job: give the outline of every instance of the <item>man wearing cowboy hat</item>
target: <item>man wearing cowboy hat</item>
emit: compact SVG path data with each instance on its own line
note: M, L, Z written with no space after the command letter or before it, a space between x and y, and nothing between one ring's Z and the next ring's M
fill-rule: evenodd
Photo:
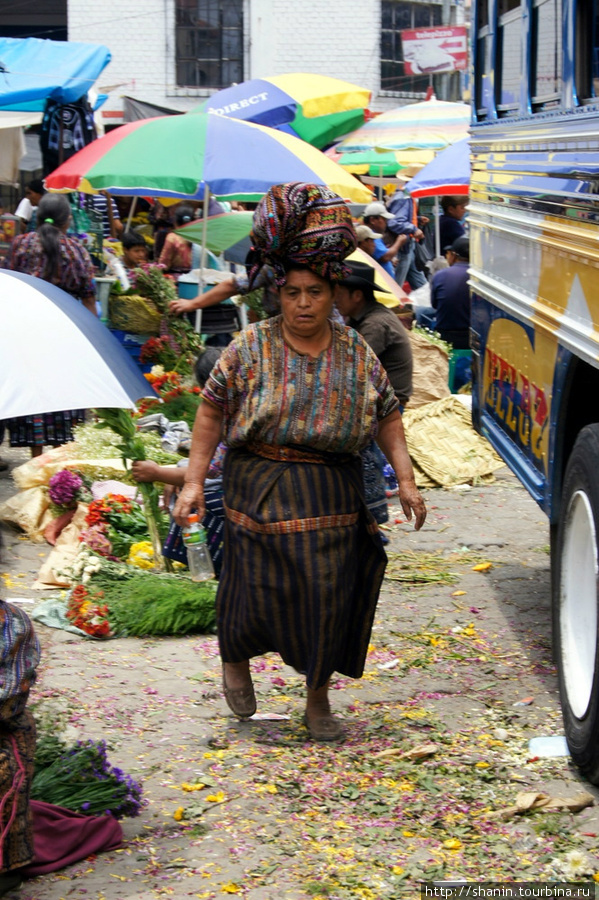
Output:
M379 359L386 371L401 406L406 404L412 392L412 356L410 340L407 331L395 313L378 302L373 291L390 292L375 283L375 272L373 267L365 263L347 259L345 263L351 270L351 274L336 284L335 297L337 308L348 324L361 334Z

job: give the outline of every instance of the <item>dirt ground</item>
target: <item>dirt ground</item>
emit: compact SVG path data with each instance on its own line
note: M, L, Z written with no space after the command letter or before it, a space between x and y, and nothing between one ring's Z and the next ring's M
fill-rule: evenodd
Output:
M375 623L365 677L357 682L338 677L331 691L335 708L347 721L347 740L339 746L312 744L302 723L303 681L273 655L252 661L259 713L251 722L238 723L222 700L217 645L213 635L165 639L123 639L97 642L37 625L44 653L33 700L68 723L68 738L107 739L110 761L143 782L147 805L138 818L123 821L124 848L28 882L10 896L28 900L109 900L236 896L253 900L387 900L418 895L418 884L435 879L498 882L589 881L598 872L599 807L590 805L578 812L541 809L500 817L522 791L570 800L582 792L597 800L599 792L580 778L567 757L541 758L527 746L530 739L562 734L550 640L549 535L545 517L509 472L501 469L494 484L463 490L426 490L429 518L420 534L407 525L395 500L388 531L390 560ZM42 598L29 588L48 549L4 527L4 597ZM15 492L8 472L0 474L0 500ZM27 458L25 452L1 449L13 466ZM493 565L482 572L473 568L486 561Z

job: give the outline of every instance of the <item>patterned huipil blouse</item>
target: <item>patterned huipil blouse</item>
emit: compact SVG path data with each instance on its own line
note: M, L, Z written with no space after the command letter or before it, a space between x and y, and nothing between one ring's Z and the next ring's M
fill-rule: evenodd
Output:
M322 453L357 454L377 435L379 421L398 409L398 402L385 372L378 359L358 333L345 326L331 321L332 335L331 345L316 358L297 352L284 340L280 315L246 328L226 347L208 379L203 392L203 398L223 412L223 442L231 448L264 444L273 447L301 447Z

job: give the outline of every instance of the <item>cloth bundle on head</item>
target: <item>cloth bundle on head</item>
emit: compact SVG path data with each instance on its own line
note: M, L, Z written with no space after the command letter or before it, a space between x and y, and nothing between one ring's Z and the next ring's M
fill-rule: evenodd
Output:
M274 185L261 200L253 216L252 247L248 268L250 289L262 266L267 265L272 267L277 285L285 283L286 269L290 263L305 266L320 276L335 281L348 273L342 261L353 252L357 245L350 211L341 198L325 186L301 183Z

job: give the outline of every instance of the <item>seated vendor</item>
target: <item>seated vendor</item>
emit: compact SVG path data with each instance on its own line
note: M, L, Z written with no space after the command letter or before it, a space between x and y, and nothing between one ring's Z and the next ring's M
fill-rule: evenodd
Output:
M0 896L18 886L22 879L22 868L34 861L32 815L30 807L30 789L33 776L36 741L36 731L33 717L26 707L29 691L35 680L40 654L39 644L28 616L17 606L0 600L0 760L0 793L3 799L0 809Z

